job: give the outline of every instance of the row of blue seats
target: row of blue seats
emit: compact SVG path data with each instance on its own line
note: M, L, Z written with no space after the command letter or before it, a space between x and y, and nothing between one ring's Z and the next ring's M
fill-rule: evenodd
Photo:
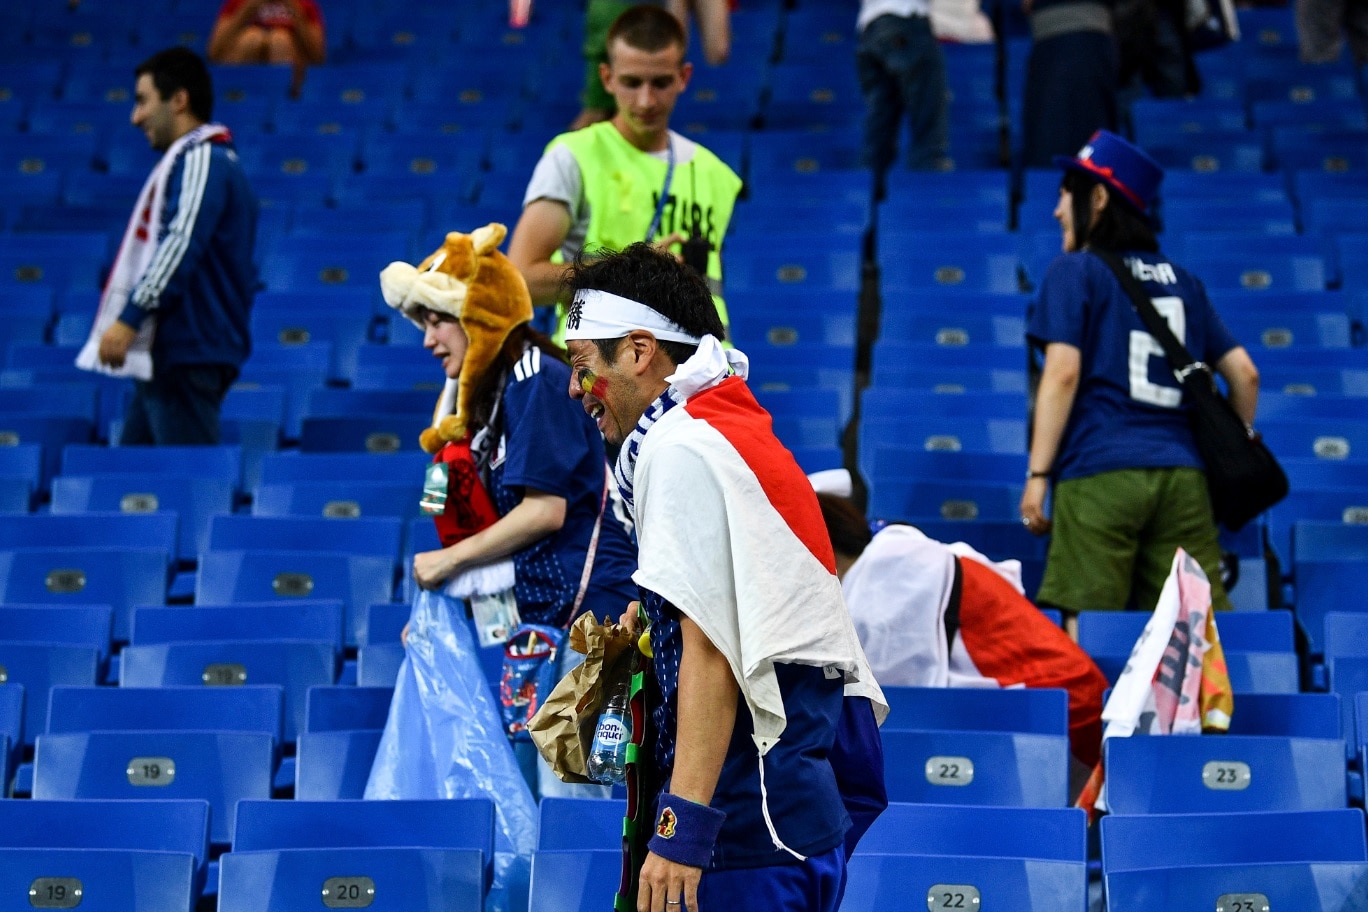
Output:
M32 792L35 799L137 797L139 787L158 786L163 797L204 797L215 805L214 842L232 842L231 808L239 798L270 797L282 747L300 741L288 784L296 787L308 774L310 796L335 787L334 797L360 797L389 704L385 685L307 688L308 713L316 717L312 727L292 722L289 688L269 685L137 687L52 687L43 731L33 736ZM1236 693L1236 726L1224 738L1158 737L1113 738L1105 742L1109 806L1117 814L1331 809L1347 806L1346 756L1358 759L1360 747L1347 751L1335 695L1265 695ZM1064 807L1068 800L1067 695L1062 690L998 691L889 688L893 710L883 728L885 770L891 800L985 806ZM161 758L167 781L132 781L125 769L128 756ZM1242 768L1240 788L1224 789L1208 775L1213 762ZM242 761L229 771L204 761L204 751L221 751L225 745L240 752ZM42 717L30 707L27 732ZM1152 787L1162 770L1165 788ZM208 718L231 720L207 727ZM185 653L197 644L181 644Z

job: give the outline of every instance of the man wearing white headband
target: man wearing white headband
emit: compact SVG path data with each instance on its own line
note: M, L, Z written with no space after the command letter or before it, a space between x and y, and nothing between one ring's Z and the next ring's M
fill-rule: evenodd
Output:
M641 912L715 912L735 908L815 912L833 911L844 884L847 849L882 807L882 788L870 796L869 783L882 783L882 760L875 716L887 712L842 599L833 553L812 487L792 456L772 434L772 421L746 385L746 357L721 348L722 327L704 280L668 255L640 242L617 254L578 265L570 276L566 339L572 372L570 395L581 402L609 441L622 445L614 476L637 527L641 613L629 612L623 623L648 622L654 700L645 708L656 746L639 761L657 767L637 774L661 785L658 794L640 793L637 801L654 812L650 843L638 875L637 909ZM858 795L842 787L856 780L866 786Z

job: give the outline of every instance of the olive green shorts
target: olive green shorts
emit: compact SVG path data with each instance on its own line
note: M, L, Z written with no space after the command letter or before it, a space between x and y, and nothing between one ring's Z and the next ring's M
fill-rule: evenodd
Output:
M1053 530L1044 577L1036 599L1039 604L1058 607L1066 611L1135 609L1152 612L1171 567L1176 548L1183 547L1200 565L1211 583L1213 604L1218 611L1232 609L1220 577L1221 552L1204 473L1195 468L1120 469L1056 484L1053 493Z

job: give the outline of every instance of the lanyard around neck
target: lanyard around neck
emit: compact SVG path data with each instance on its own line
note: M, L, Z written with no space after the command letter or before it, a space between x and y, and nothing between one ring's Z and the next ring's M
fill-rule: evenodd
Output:
M659 229L664 209L671 185L673 172L675 165L675 152L672 138L667 133L667 169L662 189L653 218L646 234L645 240L650 243L655 237Z

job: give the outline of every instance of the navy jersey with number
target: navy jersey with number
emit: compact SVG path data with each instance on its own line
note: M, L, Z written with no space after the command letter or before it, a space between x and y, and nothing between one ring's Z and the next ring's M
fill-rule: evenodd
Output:
M1027 334L1031 344L1067 343L1081 351L1080 382L1054 466L1056 479L1065 480L1126 468L1203 467L1188 425L1181 390L1157 341L1145 329L1129 298L1105 263L1085 251L1061 255L1051 265L1028 312ZM1192 355L1213 366L1238 344L1213 309L1199 280L1158 253L1126 253L1123 259L1145 286L1157 311Z
M594 423L568 393L570 374L568 366L532 346L508 374L502 400L504 434L491 461L488 487L499 515L504 517L521 502L527 487L566 499L566 514L562 528L514 554L516 602L523 621L565 627L578 591L607 476L603 441ZM605 508L589 588L582 607L616 619L637 594L630 575L636 570L635 553L615 496ZM609 485L610 494L616 494L616 485Z

